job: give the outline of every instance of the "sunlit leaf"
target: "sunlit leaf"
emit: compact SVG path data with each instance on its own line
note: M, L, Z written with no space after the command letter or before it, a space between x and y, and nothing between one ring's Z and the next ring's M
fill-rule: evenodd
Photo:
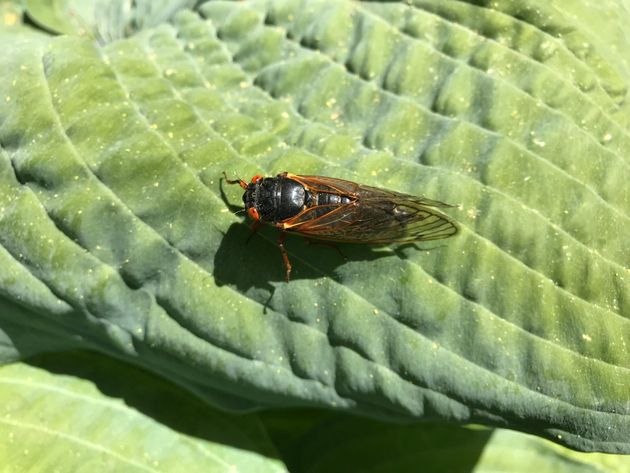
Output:
M46 40L22 31L0 57L0 355L5 362L36 353L87 347L135 363L179 385L214 406L240 411L255 408L307 406L328 408L390 421L438 420L499 426L538 434L578 449L630 453L630 321L630 156L627 11L606 1L589 14L589 2L476 2L415 0L412 4L393 2L259 0L247 2L211 1L176 14L171 21L104 45L86 37L62 36ZM284 171L335 176L455 204L448 212L462 227L458 237L419 247L372 248L344 244L345 261L336 251L289 237L286 244L294 266L292 282L286 285L274 231L267 227L245 245L249 231L240 213L241 189L220 182L222 170L241 178Z

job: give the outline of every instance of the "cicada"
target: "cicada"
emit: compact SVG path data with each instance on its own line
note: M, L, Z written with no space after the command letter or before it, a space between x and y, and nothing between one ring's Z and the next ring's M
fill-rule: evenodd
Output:
M278 242L286 272L286 282L290 279L291 265L284 245L286 233L296 233L311 239L337 242L377 244L416 242L443 239L457 234L457 226L452 220L437 209L453 206L437 201L331 177L295 175L284 171L275 177L254 176L249 183L239 179L230 180L224 172L226 183L239 184L245 191L243 199L247 213L254 221L254 230L260 222L272 224L281 231Z

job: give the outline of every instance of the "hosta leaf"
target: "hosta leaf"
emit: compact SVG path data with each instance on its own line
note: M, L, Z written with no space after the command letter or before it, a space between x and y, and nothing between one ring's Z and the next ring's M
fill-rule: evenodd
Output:
M267 458L271 451L256 418L244 415L238 424L232 423L230 417L207 408L198 401L178 393L161 381L120 363L108 364L101 359L77 353L72 358L49 359L45 367L58 371L86 360L91 363L88 371L98 383L91 382L66 374L53 374L28 365L17 364L0 367L0 433L3 440L0 444L0 455L5 471L52 471L64 472L87 471L162 472L186 471L191 472L277 472L286 471L281 462ZM134 385L117 388L116 380L125 377ZM153 397L154 391L160 394L160 399ZM125 398L116 398L123 393Z
M43 0L25 0L26 12L31 19L47 30L55 33L94 37L100 42L108 42L129 36L142 29L158 25L171 19L177 11L194 6L196 0L137 0L132 2L128 0L61 0L54 2Z
M58 37L47 44L27 38L0 58L0 237L3 266L0 294L13 309L0 312L3 345L18 339L14 328L36 326L44 339L38 352L85 346L123 358L158 373L216 406L237 410L275 406L322 406L390 420L434 419L505 426L542 435L579 449L630 453L629 381L630 217L627 45L621 32L630 18L613 4L600 4L596 22L578 7L547 6L541 2L451 2L420 0L411 3L261 1L204 3L195 11L181 11L171 22L101 47L84 38ZM332 175L459 205L448 213L460 222L461 233L426 252L413 247L373 248L343 245L347 260L327 248L307 246L296 238L286 241L294 267L294 281L285 285L274 232L267 228L245 245L248 229L237 214L242 192L219 182L222 170L240 177L281 172ZM4 352L6 359L33 352L30 340Z
M630 463L629 456L576 452L537 437L503 429L492 430L478 427L458 427L450 425L429 423L403 424L388 423L337 414L293 411L288 413L268 412L262 415L262 419L272 439L279 449L290 471L294 473L341 472L349 471L376 472L394 471L400 473L423 471L428 472L523 472L610 473L626 471Z
M62 34L90 35L88 19L92 19L94 15L96 2L92 1L72 0L49 1L41 0L24 0L25 12L31 20L46 30L55 33Z

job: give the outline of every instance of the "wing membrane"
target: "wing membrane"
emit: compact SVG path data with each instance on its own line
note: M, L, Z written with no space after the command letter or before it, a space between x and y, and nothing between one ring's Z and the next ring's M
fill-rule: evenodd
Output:
M283 176L299 182L307 188L316 192L324 192L350 196L356 194L362 186L359 184L351 181L323 176L296 175L288 173L282 173Z
M351 197L359 198L366 203L373 200L385 200L395 198L402 200L410 200L423 205L431 207L444 208L454 207L439 201L429 199L422 197L414 196L385 189L359 184L351 181L323 176L304 176L285 173L286 177L297 181L311 190L318 192L323 192L334 193Z
M321 193L329 193L348 197L352 202L341 205L322 205L309 207L296 216L279 224L285 231L296 232L318 239L364 243L406 242L436 240L449 237L457 233L457 226L445 215L435 208L452 206L438 201L359 184L351 181L323 176L306 176L283 173L284 176L299 182L312 192Z

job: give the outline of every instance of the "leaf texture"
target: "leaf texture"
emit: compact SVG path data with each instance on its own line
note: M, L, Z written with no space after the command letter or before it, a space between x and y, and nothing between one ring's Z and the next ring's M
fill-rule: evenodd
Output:
M48 471L52 469L61 472L88 471L163 472L189 471L196 472L256 471L277 473L287 471L279 461L266 458L255 450L265 450L260 443L262 435L252 441L257 431L256 419L244 416L238 426L230 423L225 414L210 411L188 399L175 396L160 382L132 368L114 364L115 372L98 358L76 353L69 366L85 360L93 362L90 372L110 375L109 384L102 379L96 384L65 374L53 374L42 369L20 363L0 368L1 403L0 412L0 454L6 471ZM112 397L111 380L130 374L139 383L122 391L128 396L124 400ZM169 417L168 411L179 416L179 431L158 421ZM167 410L160 402L185 400L192 405L176 404ZM191 421L195 414L204 416L205 425L196 425ZM133 403L153 413L152 417L128 404ZM162 400L152 399L151 391L161 392ZM49 363L48 368L60 369L64 362L58 360L55 367ZM197 431L193 434L189 431L194 425Z
M321 406L392 420L433 419L504 426L541 435L578 449L628 453L630 377L630 251L630 133L628 129L628 46L619 32L629 19L626 10L601 2L597 15L616 15L608 32L601 16L591 24L585 2L492 2L435 1L387 2L256 0L247 2L212 1L178 13L172 21L102 46L83 38L64 36L45 41L21 36L20 50L0 56L0 283L3 358L84 346L132 361L181 385L217 407L239 410L266 407ZM339 177L459 205L448 214L460 221L461 234L426 252L412 247L375 248L345 245L346 262L329 249L287 240L295 280L285 285L273 230L263 230L246 246L247 228L234 210L240 205L240 192L219 182L222 170L242 178L285 171ZM50 342L11 342L35 325Z

